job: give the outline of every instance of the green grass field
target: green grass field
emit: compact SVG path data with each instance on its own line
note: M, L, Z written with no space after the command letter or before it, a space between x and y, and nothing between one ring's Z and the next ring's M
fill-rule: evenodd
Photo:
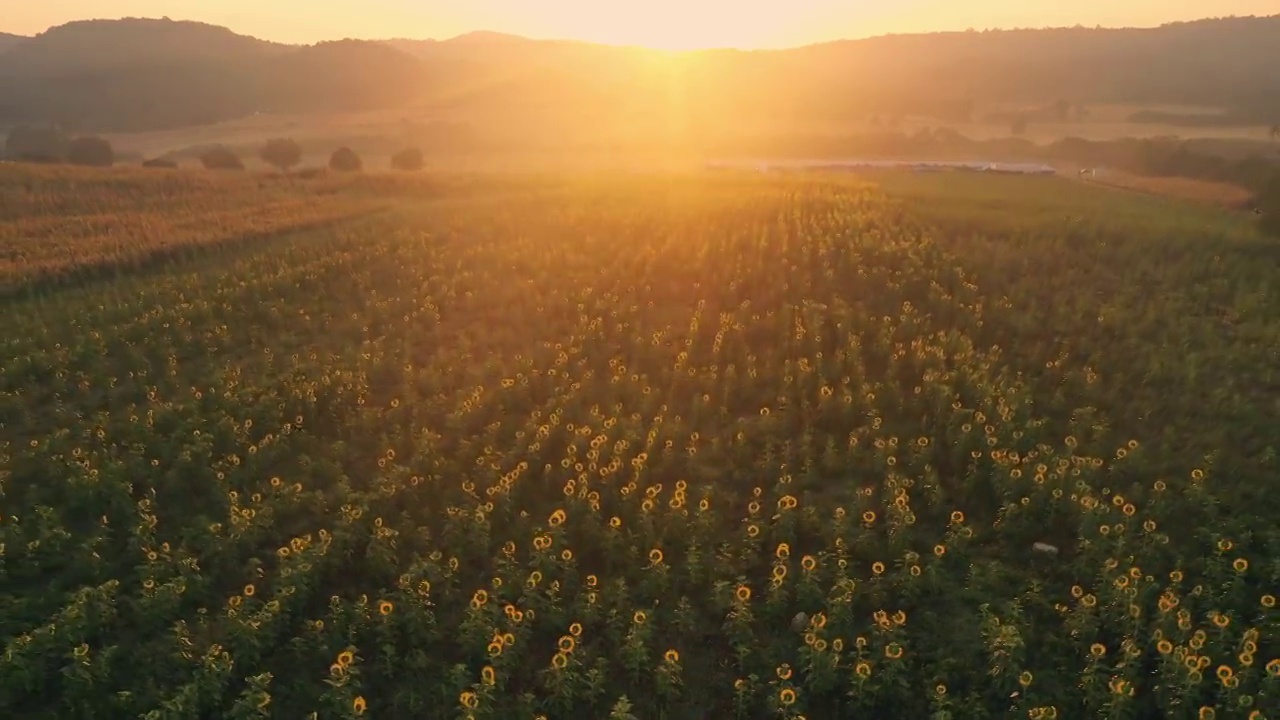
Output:
M887 174L864 177L706 174L366 178L322 181L5 168L7 186L27 187L25 200L0 214L0 250L10 291L0 305L0 716L18 718L811 718L1280 718L1280 502L1273 488L1280 466L1280 245L1259 237L1242 214L1047 178Z

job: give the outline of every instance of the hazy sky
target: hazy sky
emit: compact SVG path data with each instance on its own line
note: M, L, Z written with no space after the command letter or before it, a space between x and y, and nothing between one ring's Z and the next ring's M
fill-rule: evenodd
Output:
M894 32L1075 25L1146 26L1213 15L1266 15L1280 12L1280 0L929 0L27 0L1 0L0 31L31 35L73 19L128 16L202 20L263 38L288 42L307 42L344 38L430 37L443 38L482 29L539 37L575 38L602 42L685 48L713 46L774 47Z

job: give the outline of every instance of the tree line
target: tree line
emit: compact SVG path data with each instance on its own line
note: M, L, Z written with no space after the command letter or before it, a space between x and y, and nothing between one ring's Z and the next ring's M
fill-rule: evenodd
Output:
M841 154L964 154L1000 158L1059 160L1118 169L1146 176L1170 176L1229 182L1245 187L1254 193L1254 208L1265 231L1280 236L1280 162L1258 153L1235 159L1197 149L1195 142L1169 138L1130 138L1106 141L1066 138L1041 146L1019 137L974 141L949 128L923 129L912 134L894 132L821 139L792 136L755 140L753 145L737 147L732 142L718 150L733 152L762 152L787 155L831 156ZM18 161L109 167L117 162L111 143L98 136L71 137L54 126L18 126L10 132L5 144L5 158ZM301 164L305 152L292 138L272 138L256 154L261 161L287 174ZM244 158L231 148L216 145L199 153L200 164L208 170L245 170ZM358 172L364 169L362 157L348 146L332 151L327 167L336 172ZM422 170L426 160L420 147L408 147L391 156L390 168L403 171ZM162 157L143 161L145 167L178 167L174 159Z
M38 126L20 125L9 132L4 145L4 158L11 161L50 164L64 163L90 167L112 167L119 160L110 142L99 136L72 137L56 126ZM271 138L258 150L257 157L265 163L287 173L302 163L304 155L301 145L291 138ZM201 151L198 159L204 168L212 170L244 170L245 166L242 156L227 146L218 145ZM344 145L331 153L327 167L338 172L359 172L365 169L361 155ZM419 148L409 146L391 156L390 165L395 170L416 171L425 167L425 156ZM178 163L168 156L143 160L143 167L160 168L176 168Z

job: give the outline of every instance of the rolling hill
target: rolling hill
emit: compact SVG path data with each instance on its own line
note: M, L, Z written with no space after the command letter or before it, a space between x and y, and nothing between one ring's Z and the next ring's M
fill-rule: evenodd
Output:
M1214 19L1145 29L1074 28L897 35L772 51L707 50L674 57L666 53L569 41L544 41L482 31L447 40L337 41L303 48L265 42L210 25L164 20L86 21L58 27L0 51L0 123L48 119L98 129L152 129L229 119L258 111L297 112L356 110L413 106L460 120L502 124L515 133L536 127L560 133L647 124L660 116L670 132L714 133L727 122L787 127L801 122L839 125L875 116L930 115L941 122L964 121L984 107L1003 104L1066 109L1092 103L1140 103L1221 107L1262 124L1280 121L1280 16Z
M28 38L23 36L0 32L0 54L15 46Z
M207 123L268 110L286 112L357 109L401 102L416 88L423 87L422 62L381 42L343 41L302 47L277 44L235 34L228 29L200 23L142 19L115 21L82 21L54 28L0 54L0 121L55 121L69 126L102 130L143 130Z

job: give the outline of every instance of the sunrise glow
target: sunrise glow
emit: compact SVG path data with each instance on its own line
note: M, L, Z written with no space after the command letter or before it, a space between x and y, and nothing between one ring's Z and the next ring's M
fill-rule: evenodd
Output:
M208 22L266 39L299 44L346 37L373 39L402 37L442 39L482 29L537 38L557 38L678 50L715 47L770 48L890 33L996 28L1084 25L1147 26L1202 17L1207 9L1202 0L1142 0L1124 3L1090 0L1066 4L1017 0L977 0L960 4L947 0L673 0L538 0L471 0L455 3L435 3L422 0L334 0L321 4L292 0L224 0L215 4L204 0L61 0L57 2L13 3L0 18L0 32L33 35L58 24L87 18L160 17ZM1212 8L1215 15L1264 15L1276 12L1275 0L1225 0Z

